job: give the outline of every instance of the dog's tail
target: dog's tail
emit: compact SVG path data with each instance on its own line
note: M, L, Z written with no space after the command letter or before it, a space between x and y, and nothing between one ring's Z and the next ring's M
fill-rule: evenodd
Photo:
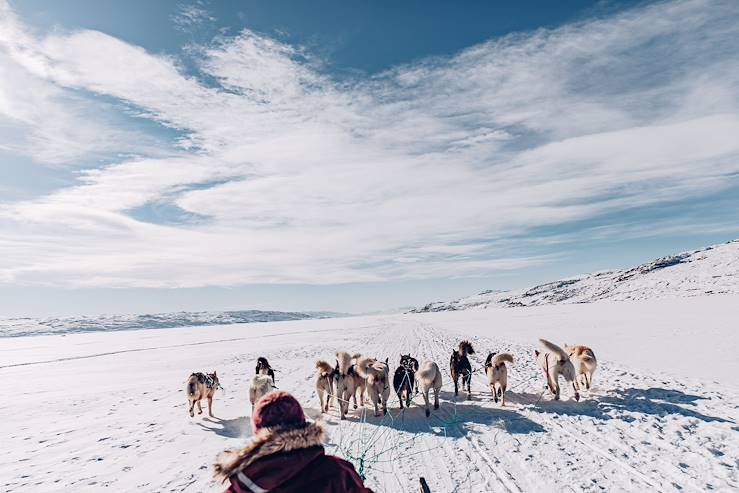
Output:
M548 352L556 354L558 358L558 360L563 361L568 360L569 358L566 352L562 348L551 342L544 339L539 339L541 346Z
M507 362L513 364L513 357L511 354L507 353L499 353L494 356L491 361L492 366L496 366L502 363Z
M596 358L593 351L589 348L585 348L581 356L582 359L586 361L590 361L595 362Z
M377 376L378 371L370 365L376 361L372 358L364 357L357 360L356 371L361 377L366 379L371 376Z
M476 353L471 343L467 340L464 340L459 343L458 349L459 347L459 353L462 354L466 352L468 354L472 354Z
M336 353L336 358L340 374L344 375L348 374L349 369L351 365L352 357L346 352L341 351Z
M420 366L417 374L418 374L419 379L429 382L433 382L436 378L438 371L439 373L438 365L431 361L424 361Z
M315 367L320 375L323 377L329 375L333 371L333 367L327 362L322 360L317 360L315 364Z

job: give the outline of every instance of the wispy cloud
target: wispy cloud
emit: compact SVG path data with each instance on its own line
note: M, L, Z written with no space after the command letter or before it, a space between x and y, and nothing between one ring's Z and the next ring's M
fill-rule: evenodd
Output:
M182 31L189 32L207 22L211 22L216 20L205 7L204 3L200 1L193 3L184 3L178 4L176 13L172 15L172 20L176 28Z
M0 210L0 280L5 282L74 285L137 286L193 286L272 282L334 283L420 277L473 275L536 265L552 258L529 254L501 240L546 226L561 225L637 207L714 193L739 183L739 8L735 2L693 0L651 5L610 17L493 40L450 57L425 60L364 79L335 81L307 51L248 31L201 46L196 61L199 73L184 73L177 59L155 55L98 31L55 32L43 37L29 36L7 6L0 7L0 53L29 79L65 95L87 93L110 99L148 119L183 133L175 156L148 154L80 174L79 184L34 200L4 204ZM191 222L149 222L133 218L131 210L163 202L200 220ZM0 108L10 90L0 89ZM111 139L125 148L130 138ZM201 83L202 76L218 82L215 86Z

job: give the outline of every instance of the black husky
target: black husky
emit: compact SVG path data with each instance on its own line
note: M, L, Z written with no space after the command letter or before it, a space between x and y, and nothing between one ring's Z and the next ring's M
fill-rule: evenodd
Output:
M471 398L471 389L470 387L472 374L472 370L470 362L467 356L469 354L474 354L474 350L470 342L464 339L459 345L458 350L452 353L450 361L450 370L454 384L456 397L458 394L458 382L460 375L462 378L462 388L464 391L465 383L467 387L468 398Z
M410 404L416 384L415 379L415 372L418 371L419 365L418 361L409 354L405 355L400 355L400 366L396 369L393 380L393 386L400 402L400 408L403 409L403 402L405 398L406 407L410 407Z
M259 373L265 374L271 377L274 385L275 383L275 374L267 359L263 357L259 357L257 361L256 368L256 374L261 374Z

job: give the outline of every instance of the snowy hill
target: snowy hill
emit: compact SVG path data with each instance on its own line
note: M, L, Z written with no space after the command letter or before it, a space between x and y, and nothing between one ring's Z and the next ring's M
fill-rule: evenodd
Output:
M135 315L110 315L50 318L43 319L27 318L12 318L0 319L0 337L15 337L31 335L43 335L107 331L186 327L193 326L226 325L242 323L270 322L332 317L342 315L331 312L291 312L248 310L234 311L179 312Z
M585 303L602 300L612 300L616 301L695 296L701 295L739 293L739 240L665 257L628 269L604 271L560 280L520 290L504 291L487 291L451 302L433 302L412 312L427 312L461 310L473 308L487 308L493 306L510 306L514 307L564 303Z

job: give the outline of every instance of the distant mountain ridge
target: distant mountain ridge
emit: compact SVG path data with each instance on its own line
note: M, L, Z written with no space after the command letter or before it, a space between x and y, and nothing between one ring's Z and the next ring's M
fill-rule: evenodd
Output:
M609 270L555 281L520 290L502 291L491 290L450 302L435 302L410 311L415 312L428 312L462 310L474 308L531 306L564 303L586 303L601 300L638 300L671 297L683 297L727 293L739 293L739 240L734 240L726 243L664 257L627 269Z
M47 318L42 319L30 318L0 318L0 337L16 337L34 335L43 335L77 333L103 331L116 331L161 328L171 328L195 326L224 325L242 323L251 323L328 318L346 315L333 312L290 312L251 310L240 310L238 311L219 311L179 312L133 315L109 315Z

